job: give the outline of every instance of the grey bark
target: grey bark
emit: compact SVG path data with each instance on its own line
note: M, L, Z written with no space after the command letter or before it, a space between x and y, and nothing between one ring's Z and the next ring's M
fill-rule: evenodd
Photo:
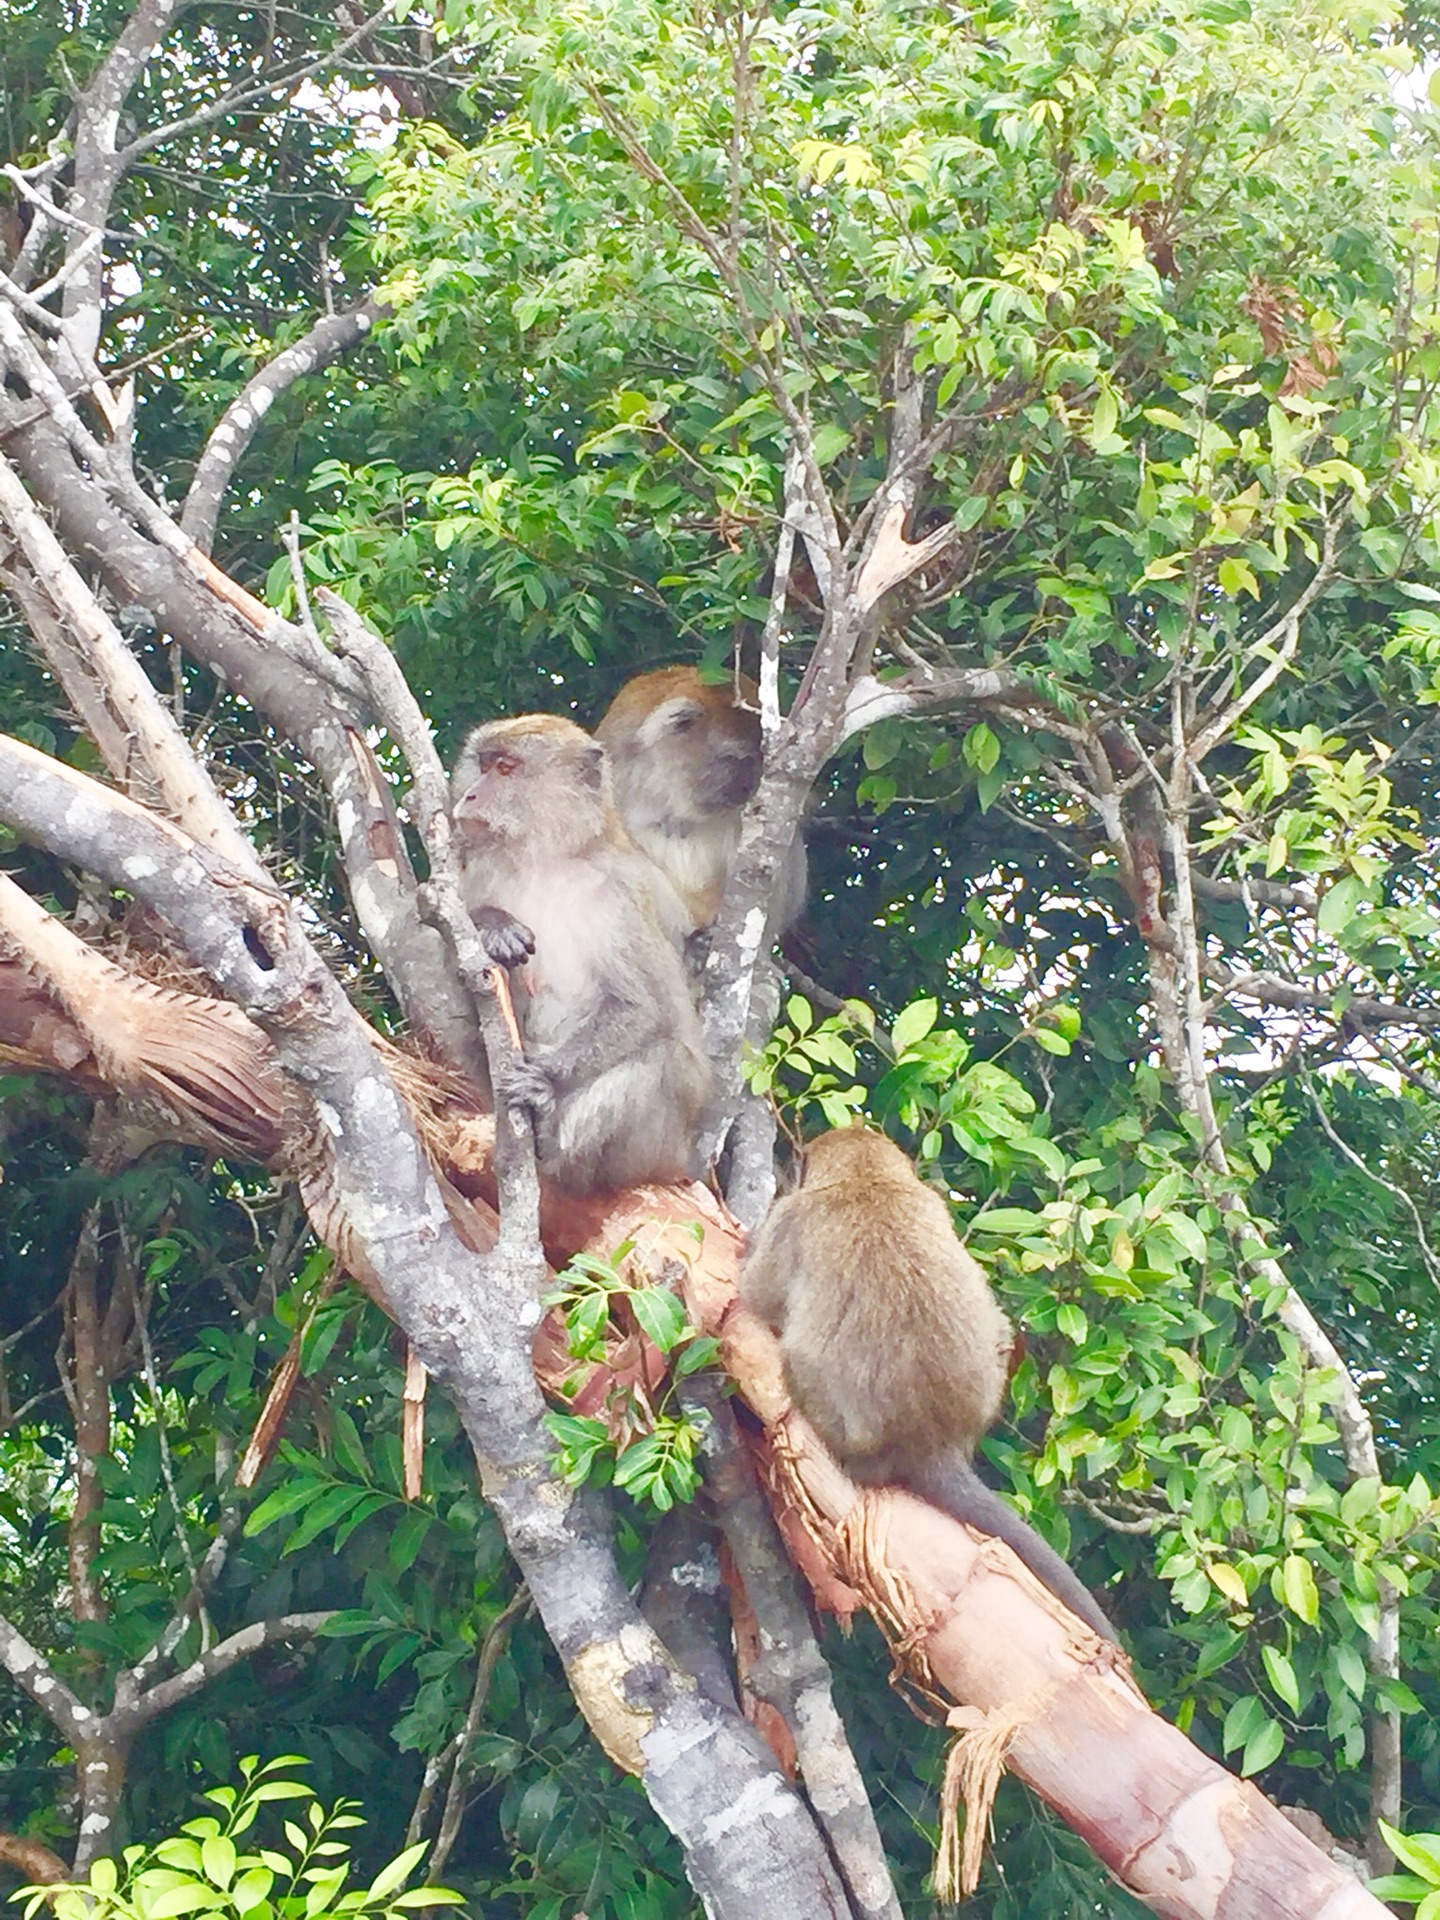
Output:
M228 407L210 435L194 473L180 517L179 526L205 552L210 552L220 508L237 466L275 400L298 381L320 371L367 337L387 309L371 295L342 312L321 316L306 334L259 369Z

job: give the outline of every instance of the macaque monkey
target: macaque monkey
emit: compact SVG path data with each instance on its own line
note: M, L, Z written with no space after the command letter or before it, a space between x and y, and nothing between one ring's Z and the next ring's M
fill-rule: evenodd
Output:
M572 1193L604 1191L691 1175L698 1120L709 1089L709 1070L679 951L656 919L648 862L626 835L616 809L605 750L568 719L535 714L499 720L475 728L463 746L452 779L452 813L462 864L461 891L490 956L509 970L525 1048L527 1101L535 1108L538 1163L546 1176Z
M664 875L673 894L661 895L662 915L683 940L713 924L738 847L744 807L757 791L763 764L756 683L742 676L738 696L733 683L709 684L693 666L676 665L650 672L628 682L615 697L595 732L611 756L617 801L626 830ZM797 835L779 872L771 912L772 937L793 923L803 906L806 875L804 847Z
M905 1153L886 1137L857 1125L824 1133L807 1146L800 1188L775 1203L753 1240L739 1277L742 1302L778 1331L791 1397L850 1476L864 1484L899 1484L964 1522L1005 1541L1056 1597L1108 1641L1116 1636L1104 1613L1064 1560L981 1480L970 1463L978 1443L997 1418L1006 1384L1013 1331L978 1265L958 1241L945 1199L921 1181Z

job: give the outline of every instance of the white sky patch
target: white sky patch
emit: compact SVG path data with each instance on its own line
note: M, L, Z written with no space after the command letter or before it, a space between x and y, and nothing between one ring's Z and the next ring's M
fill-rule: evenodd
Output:
M399 102L387 86L356 88L337 78L323 88L314 79L305 79L292 95L292 105L323 120L343 120L353 127L359 146L380 150L388 149L395 144L403 116Z

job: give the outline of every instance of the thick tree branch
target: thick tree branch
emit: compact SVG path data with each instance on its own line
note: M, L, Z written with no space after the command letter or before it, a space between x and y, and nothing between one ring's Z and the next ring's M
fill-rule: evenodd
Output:
M84 1737L96 1718L59 1677L41 1653L4 1617L0 1615L0 1664L25 1691L50 1721L72 1742Z
M153 53L190 0L138 0L118 37L76 99L73 112L73 182L66 209L73 219L96 229L107 225L111 201L125 167L115 145L123 106ZM80 366L93 363L100 335L103 292L103 258L93 249L82 273L75 274L66 285L62 309L66 339ZM66 252L73 255L84 240L73 242Z
M18 1870L29 1884L52 1884L69 1879L69 1870L63 1860L41 1841L26 1836L0 1831L0 1864Z
M857 677L846 694L842 738L848 739L889 718L913 718L924 714L974 706L1014 715L1018 719L1069 736L1077 732L1077 723L1017 674L994 668L915 669L906 675L883 681L868 673Z
M40 420L17 430L10 439L11 456L53 518L66 549L92 562L117 598L147 606L157 623L256 708L315 765L332 797L347 876L360 924L413 1029L443 1058L464 1062L474 1029L470 1003L438 935L421 924L408 858L390 794L358 719L338 699L330 676L346 673L345 663L317 652L312 642L235 587L151 504L145 533L116 511L99 480L79 465L56 427Z
M719 1378L702 1375L687 1383L686 1403L702 1406L710 1418L704 1452L706 1485L760 1627L761 1655L746 1677L749 1689L781 1715L793 1736L800 1775L846 1881L857 1920L901 1920L901 1912L869 1797L832 1695L829 1667L818 1645L793 1567Z
M240 394L228 406L201 453L179 520L180 528L206 553L211 549L220 506L238 464L271 406L291 385L323 369L366 338L388 309L372 295L349 309L320 317L303 337L290 345L253 375Z
M1227 997L1250 999L1278 1009L1327 1013L1338 1024L1348 1021L1365 1026L1409 1026L1428 1031L1440 1026L1440 1008L1428 1006L1409 1006L1357 995L1346 1000L1343 1010L1336 1005L1341 989L1314 988L1286 980L1270 972L1237 972L1222 962L1207 956L1204 963L1205 976Z
M0 517L24 554L28 570L24 578L7 580L34 619L35 631L50 664L116 777L141 801L159 805L167 815L257 883L266 884L263 867L184 738L169 708L161 701L119 633L68 558L9 462L0 454Z

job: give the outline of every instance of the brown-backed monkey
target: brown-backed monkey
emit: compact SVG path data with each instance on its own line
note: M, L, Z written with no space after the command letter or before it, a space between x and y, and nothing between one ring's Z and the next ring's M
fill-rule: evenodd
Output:
M1107 1640L1115 1632L1097 1603L1063 1559L979 1478L971 1464L975 1448L999 1415L1013 1331L979 1267L959 1242L945 1200L920 1180L906 1154L886 1137L857 1125L822 1134L806 1148L801 1186L775 1203L753 1240L739 1278L742 1301L778 1331L792 1400L854 1479L866 1484L899 1484L974 1527L1003 1540L1059 1599Z
M743 810L758 788L763 763L757 687L748 678L710 685L693 666L675 665L639 676L621 688L595 731L612 759L617 802L627 831L666 877L678 903L665 916L683 939L712 925L738 848ZM803 844L797 836L778 875L770 919L772 935L783 931L797 918L804 900L806 866Z
M698 1119L709 1089L709 1070L679 951L656 918L649 863L625 834L615 806L605 750L568 719L537 714L494 721L472 731L461 750L452 779L452 812L462 863L461 891L492 958L510 968L527 1061L526 1090L536 1111L537 1158L546 1176L573 1192L605 1191L690 1175Z

